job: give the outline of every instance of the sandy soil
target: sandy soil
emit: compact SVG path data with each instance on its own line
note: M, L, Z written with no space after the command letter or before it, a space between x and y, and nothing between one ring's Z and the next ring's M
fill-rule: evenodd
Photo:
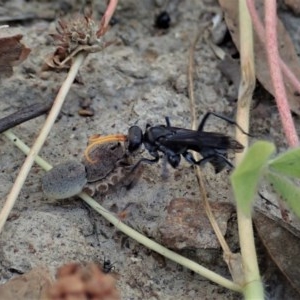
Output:
M100 53L90 54L80 71L83 85L74 84L68 96L61 113L40 155L53 165L72 159L81 159L88 137L94 134L126 133L128 128L135 123L144 128L147 122L154 124L164 123L164 117L169 116L174 126L191 128L190 103L187 90L187 72L189 48L198 30L220 9L215 1L169 1L168 10L172 19L170 29L160 30L153 27L155 16L164 8L159 5L160 1L139 1L127 0L121 2L115 15L116 23L104 38L118 42ZM13 212L0 237L0 281L4 282L16 274L25 273L35 266L46 265L53 271L59 266L70 261L94 261L102 263L104 259L110 259L115 264L115 272L119 274L118 286L124 299L241 299L240 295L229 291L167 260L138 244L117 231L106 221L76 197L67 200L53 201L44 196L41 190L41 181L44 171L35 165L30 174L14 208ZM22 33L24 42L33 51L24 63L16 68L14 76L2 83L0 94L0 117L5 116L24 106L54 98L65 76L63 73L41 73L40 69L47 54L54 50L48 34L55 31L54 17L64 8L69 12L77 12L80 6L76 1L52 2L11 1L3 4L4 14L6 8L10 15L32 13L42 17L12 24L17 27L14 31ZM163 243L166 238L161 229L166 226L167 207L176 198L188 199L192 202L199 202L199 190L194 172L187 162L183 162L176 171L168 167L168 179L162 179L162 162L155 165L147 165L137 185L127 192L123 187L104 197L95 198L106 208L119 213L129 202L127 223L148 236ZM214 111L230 117L234 116L236 92L235 88L217 67L219 61L208 44L203 39L195 48L195 87L196 109L199 120L206 111ZM280 150L286 148L284 141L277 111L272 98L260 88L255 100L259 102L252 112L251 133L260 138L274 141ZM225 276L231 278L222 257L222 253L208 225L203 229L203 240L199 235L193 246L189 244L175 250ZM2 206L25 156L1 134L0 139L0 207ZM209 198L212 203L232 203L228 171L215 175L211 166L207 165L204 170ZM43 116L20 125L13 129L14 133L30 146L46 118ZM222 220L231 248L238 252L238 245L234 213L227 211ZM285 285L278 291L274 288L282 279L277 271L272 271L272 275L265 284L273 298L291 295ZM300 54L299 35L299 20L287 12L282 12L293 38L297 41L296 48ZM221 120L212 118L206 129L233 135L234 129ZM95 114L91 117L83 117L78 114L82 101L90 101ZM104 3L97 3L94 15L97 21L105 9ZM265 255L261 249L261 258L265 260ZM264 267L263 272L269 271Z

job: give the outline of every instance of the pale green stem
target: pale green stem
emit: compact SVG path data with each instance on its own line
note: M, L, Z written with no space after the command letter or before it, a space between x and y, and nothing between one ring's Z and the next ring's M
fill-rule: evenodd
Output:
M247 132L249 132L249 115L252 95L255 85L255 72L253 46L253 35L251 19L247 7L246 0L239 0L239 15L240 37L241 72L242 76L239 91L237 115L237 123ZM263 285L262 284L259 271L255 246L253 228L251 216L246 216L243 212L238 202L237 205L237 217L239 234L239 238L241 251L244 275L244 282L243 293L246 299L264 299ZM247 149L248 146L248 137L237 130L236 137ZM236 165L238 165L242 158L243 154L239 155L236 155Z
M148 248L174 261L202 276L214 282L231 290L238 292L242 292L241 287L235 283L219 275L184 257L166 248L141 234L123 223L120 220L110 213L93 199L83 192L77 195L117 228L124 233L138 242L142 244ZM26 145L19 139L9 130L3 133L8 139L9 139L21 150L27 155L31 149ZM53 167L40 157L36 155L35 159L36 163L46 170L49 170Z

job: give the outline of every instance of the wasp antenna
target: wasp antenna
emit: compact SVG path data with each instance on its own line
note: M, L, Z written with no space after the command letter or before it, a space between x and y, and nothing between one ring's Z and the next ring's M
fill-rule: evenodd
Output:
M101 136L100 134L94 134L88 138L88 145L99 139Z
M214 116L218 118L223 120L232 125L234 125L244 134L251 137L255 137L254 136L250 134L243 130L241 126L235 121L230 118L227 117L213 112L207 112L202 119L198 127L197 131L203 131L203 129L207 121L207 120L210 116Z

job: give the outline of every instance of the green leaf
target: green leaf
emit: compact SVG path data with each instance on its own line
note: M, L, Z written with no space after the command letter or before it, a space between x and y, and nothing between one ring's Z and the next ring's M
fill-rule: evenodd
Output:
M295 148L297 149L293 149L289 150L282 154L278 156L269 162L270 169L282 174L293 177L300 178L300 148Z
M293 183L290 179L284 176L272 172L268 172L267 177L270 182L273 186L276 192L282 196L286 201L289 206L298 217L300 217L300 188Z
M250 216L252 208L252 202L254 201L255 195L260 178L263 171L271 154L275 151L275 147L272 143L261 141L259 141L252 145L249 149L245 155L241 163L237 167L234 171L231 176L231 181L237 205L241 207L245 215Z

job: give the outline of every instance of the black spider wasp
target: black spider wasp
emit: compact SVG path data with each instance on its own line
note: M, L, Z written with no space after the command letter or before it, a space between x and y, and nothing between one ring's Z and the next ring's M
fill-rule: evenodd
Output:
M181 154L190 164L203 165L208 162L211 163L217 173L223 170L226 165L233 169L233 165L228 161L227 156L229 150L236 152L242 152L244 148L239 142L232 138L221 133L215 132L207 132L203 130L205 124L209 116L213 115L235 125L245 134L247 134L236 122L218 114L211 112L207 112L200 123L197 130L188 129L171 126L169 118L165 116L166 125L161 125L151 126L147 123L145 132L143 133L141 128L135 125L129 128L127 137L128 141L128 151L131 153L137 150L143 143L147 150L155 159L142 158L135 164L134 168L142 162L152 164L159 161L159 152L162 152L166 157L169 164L174 168L178 167L181 159ZM195 151L201 154L203 158L198 161L195 160L189 150Z

